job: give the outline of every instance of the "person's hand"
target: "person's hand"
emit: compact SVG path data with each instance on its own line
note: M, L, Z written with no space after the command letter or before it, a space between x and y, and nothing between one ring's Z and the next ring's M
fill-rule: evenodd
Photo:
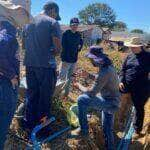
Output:
M11 79L11 81L13 89L17 89L16 88L18 85L18 80L16 75L15 77Z
M80 83L75 82L73 83L73 87L77 88L78 90L80 85L78 84Z
M119 83L119 88L122 92L124 89L125 88L123 83L121 83L123 82Z

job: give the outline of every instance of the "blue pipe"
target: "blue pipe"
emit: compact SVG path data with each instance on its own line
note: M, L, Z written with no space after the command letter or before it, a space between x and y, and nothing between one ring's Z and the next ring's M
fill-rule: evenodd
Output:
M42 124L39 125L34 128L31 134L31 140L33 143L33 149L36 150L41 150L41 145L44 143L48 142L52 140L63 133L71 129L71 127L68 127L61 130L57 132L52 135L51 135L47 138L41 141L38 141L38 139L36 137L37 132L41 130L41 129L45 127L54 121L55 121L55 117L53 117L49 119L44 125Z
M133 115L135 111L135 109L136 108L132 107L131 113L128 119L128 120L124 133L125 131L124 135L119 144L117 150L128 150L129 145L131 141L133 133L134 133L133 122Z
M37 125L33 130L31 134L31 140L33 144L34 149L37 150L41 150L41 145L40 147L41 143L41 142L37 140L36 134L38 134L36 133L40 131L40 130L48 125L54 121L55 121L55 117L50 118L45 124L43 124Z

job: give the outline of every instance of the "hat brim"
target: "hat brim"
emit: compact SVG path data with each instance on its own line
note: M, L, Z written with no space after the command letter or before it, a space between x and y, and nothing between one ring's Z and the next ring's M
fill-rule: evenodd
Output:
M60 15L58 14L56 18L56 20L60 21L61 19Z
M124 46L129 47L141 47L145 45L143 44L131 44L130 42L126 42L125 44L124 42Z
M93 59L97 59L98 57L89 52L86 54L85 53L85 57Z
M93 53L88 52L90 53L88 53L84 56L91 59L94 59L92 60L99 64L101 64L103 62L103 58L99 57L96 57L98 56L91 54Z
M78 23L71 23L70 26L74 26L74 25L78 26L80 24Z

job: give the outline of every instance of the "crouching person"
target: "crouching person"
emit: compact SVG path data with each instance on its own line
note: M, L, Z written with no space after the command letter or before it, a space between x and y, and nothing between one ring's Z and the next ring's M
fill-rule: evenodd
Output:
M78 101L79 119L80 127L73 131L72 130L72 135L74 135L79 136L77 135L87 136L88 134L88 130L87 113L89 109L94 109L99 111L102 112L102 124L104 135L106 147L109 150L115 149L114 148L114 137L113 133L114 117L114 113L118 110L119 104L119 98L120 96L118 87L118 83L119 83L117 74L113 66L111 61L107 56L107 55L103 53L102 48L101 48L97 46L96 47L93 46L90 48L90 52L86 55L90 60L94 67L99 67L99 71L98 76L95 82L95 83L91 89L88 89L79 84L77 84L77 86L80 90L84 92L84 94L80 96L79 95ZM100 96L96 95L98 94L102 95Z
M17 102L17 90L19 75L19 62L17 58L16 57L16 53L18 49L18 43L16 37L16 30L14 26L7 21L0 21L0 150L3 150L4 148L4 143L6 139L6 136L8 132L8 129L10 125L12 118L14 114Z

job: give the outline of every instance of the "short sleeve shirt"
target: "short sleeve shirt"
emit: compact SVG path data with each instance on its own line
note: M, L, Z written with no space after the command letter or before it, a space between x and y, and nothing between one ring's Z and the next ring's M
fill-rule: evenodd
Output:
M54 19L53 19L48 16L44 15L39 15L35 17L35 22L31 24L25 26L23 33L24 40L25 44L25 58L24 62L26 66L41 67L50 67L55 66L55 58L53 54L53 50L55 47L53 41L53 37L61 38L61 32L59 23Z

